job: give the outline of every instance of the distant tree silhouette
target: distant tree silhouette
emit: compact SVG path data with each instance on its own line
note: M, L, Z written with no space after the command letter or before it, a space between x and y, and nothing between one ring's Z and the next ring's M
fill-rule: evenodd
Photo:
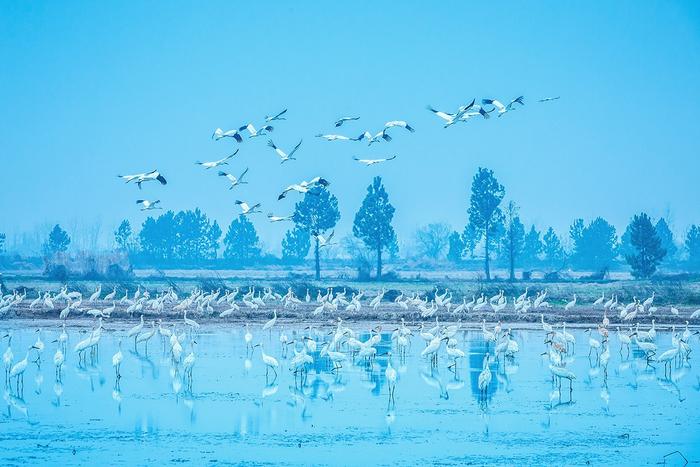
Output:
M139 233L139 242L142 256L151 261L165 264L175 261L184 261L190 264L200 264L204 261L216 258L218 249L218 242L222 232L216 221L212 222L198 208L193 211L181 211L176 214L172 211L168 211L156 218L149 217L145 220Z
M453 231L450 235L448 241L449 245L448 249L447 258L450 261L454 263L458 263L462 261L465 248L465 244L462 236L459 232Z
M666 254L666 250L662 247L661 240L654 226L646 213L642 213L634 216L629 226L630 236L630 243L635 249L635 253L626 256L626 260L632 268L632 275L636 278L644 279L650 277L656 270L657 266Z
M522 253L522 257L521 261L524 266L529 267L537 265L540 261L540 255L543 251L544 246L542 241L540 231L539 233L533 224L525 235Z
M576 246L581 242L585 228L585 224L583 219L579 218L574 220L574 221L570 227L569 232L570 239L572 240L572 244L575 251ZM572 254L574 253L572 250Z
M469 258L473 260L475 250L478 245L480 238L480 234L475 228L473 224L467 224L462 235L462 240L464 244L464 248L463 252L468 254Z
M655 226L656 231L661 241L661 247L666 251L666 255L663 261L665 263L671 262L675 259L678 252L678 248L675 242L674 236L666 220L662 217L657 222Z
M260 255L259 239L256 230L254 226L247 216L239 215L229 226L223 241L225 248L223 256L228 259L239 265L244 265L253 263Z
M60 225L56 224L51 231L47 240L43 246L43 251L46 256L50 256L67 251L68 247L71 242L70 238L66 231L61 228Z
M294 228L290 229L286 232L285 237L282 241L282 259L287 262L300 262L304 260L308 254L310 247L310 236L309 232L296 226Z
M367 281L371 279L372 261L372 256L373 252L369 250L363 241L352 235L347 235L341 239L340 243L341 247L352 260L357 270L357 276L358 280Z
M367 193L359 210L355 216L353 227L353 235L363 241L367 247L375 252L377 263L376 272L378 281L382 276L382 250L395 247L397 243L395 232L391 223L393 219L395 209L391 204L387 193L382 183L381 177L377 176L367 188Z
M684 243L688 256L688 265L691 270L700 270L700 226L696 225L692 225L688 231Z
M154 262L163 263L177 259L176 247L178 234L175 219L175 213L169 210L156 218L150 217L146 218L139 233L139 242L142 255L146 258Z
M620 238L620 242L618 248L618 252L622 259L626 261L626 257L635 253L635 248L631 242L631 224L628 224L623 234Z
M543 237L543 252L545 261L551 266L560 266L563 262L565 258L565 253L559 238L551 226L549 227Z
M582 229L583 221L577 218L570 230L570 234L574 244L574 249L572 253L572 263L576 266L583 269L591 269L597 271L607 270L614 262L616 255L617 242L616 231L614 227L601 217L597 217L587 226Z
M0 233L0 254L4 253L5 249L6 234L4 233Z
M416 244L419 255L435 260L440 259L449 244L450 229L448 225L440 223L432 223L418 229L415 234L416 240Z
M123 220L115 231L114 234L115 241L119 250L125 253L131 253L134 247L133 240L133 234L131 226L129 220Z
M510 201L506 207L504 214L503 235L501 239L501 250L508 262L509 268L509 277L511 281L515 279L515 266L522 254L524 243L525 233L525 229L518 215L518 208L514 202Z
M195 263L207 259L215 259L217 255L219 238L221 237L222 232L216 221L212 223L204 213L198 208L193 211L189 210L180 212L176 215L174 220L177 232L177 241L175 245L178 259Z
M326 187L320 189L305 193L304 198L295 205L295 210L293 216L293 220L297 228L305 231L312 235L317 234L324 235L327 230L334 228L340 218L337 199ZM320 260L319 243L318 239L314 239L315 278L320 281Z
M486 280L490 280L490 251L495 239L502 225L503 214L499 206L505 194L505 188L499 184L492 170L484 168L479 168L472 182L469 212L469 222L480 239L483 235L485 248L484 269Z

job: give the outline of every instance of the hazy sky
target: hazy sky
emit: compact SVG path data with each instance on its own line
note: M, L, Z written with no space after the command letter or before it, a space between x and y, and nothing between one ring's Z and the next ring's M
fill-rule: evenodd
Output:
M164 207L176 210L200 207L225 227L238 212L235 198L263 203L264 213L290 214L298 195L275 201L281 187L319 174L331 180L330 190L338 196L342 217L336 233L347 234L372 176L381 174L396 210L395 225L401 242L407 242L417 226L438 220L460 229L465 225L470 181L478 166L493 168L510 198L520 204L523 220L565 231L574 217L604 216L622 230L632 214L644 209L655 217L671 212L674 229L679 232L700 221L700 151L698 113L700 106L700 2L498 2L498 6L463 2L155 2L3 2L0 6L0 163L2 185L0 231L12 233L55 222L90 224L98 219L110 231L124 217L139 225L145 217L134 203L137 198L161 199ZM194 165L194 161L219 159L237 146L230 141L209 139L215 127L233 128L287 107L289 120L278 123L272 137L285 150L304 137L298 160L281 166L264 138L245 141L230 168L235 173L249 166L250 185L228 192L225 180ZM523 94L527 105L507 116L445 128L424 106L450 110L475 98L493 97L507 100ZM387 120L405 119L417 128L413 135L398 128L389 144L331 143L312 137L319 132L334 132L333 120L348 113L362 116L339 132L354 136L367 129L377 132ZM170 180L166 187L148 183L142 191L117 179L115 175L157 169ZM265 245L276 250L287 226L254 220ZM351 156L382 157L398 154L396 161L369 168L359 166ZM537 104L537 98L558 95L559 101Z

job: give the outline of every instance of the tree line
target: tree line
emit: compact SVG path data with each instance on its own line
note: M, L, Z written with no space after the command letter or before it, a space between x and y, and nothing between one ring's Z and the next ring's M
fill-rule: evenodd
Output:
M479 168L473 178L467 210L468 221L460 233L445 224L432 223L420 228L415 233L415 247L404 253L407 258L420 258L436 261L446 260L458 267L465 267L468 261L481 261L485 278L491 280L493 264L507 268L509 279L515 279L515 269L558 271L567 267L595 272L603 277L615 264L627 263L637 279L653 276L660 264L677 262L684 254L686 270L700 270L700 227L694 224L688 231L682 245L677 244L666 219L660 218L655 222L645 213L635 214L619 239L615 227L600 216L587 222L580 218L573 221L568 232L569 247L565 249L564 240L550 226L541 232L534 225L526 226L521 219L518 206L513 200L505 201L506 190L498 181L492 169ZM373 268L377 279L381 279L386 255L396 259L399 247L392 223L395 212L381 178L374 177L354 218L352 235L339 240L331 234L341 217L336 196L326 187L306 193L295 206L292 218L293 224L283 236L281 259L263 251L255 226L247 216L240 215L229 223L225 236L217 222L198 209L177 212L167 211L156 217L147 217L136 233L128 220L123 220L113 234L117 250L127 255L133 264L140 265L187 267L211 264L214 260L223 261L225 266L236 267L278 262L301 264L312 253L315 277L321 278L322 251L333 249L336 244L355 261L360 278L368 279ZM67 251L71 241L67 232L56 224L41 248L45 259ZM0 255L4 249L5 235L0 233Z

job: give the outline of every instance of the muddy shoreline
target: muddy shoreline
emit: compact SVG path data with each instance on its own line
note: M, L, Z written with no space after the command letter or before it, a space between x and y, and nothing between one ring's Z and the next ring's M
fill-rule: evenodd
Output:
M314 315L315 301L285 308L282 304L276 303L254 310L241 305L241 309L222 319L218 315L228 307L224 304L215 306L213 312L188 311L188 318L197 320L199 324L212 329L229 324L263 323L270 319L276 310L279 325L295 326L312 324L316 326L334 325L338 318L351 323L399 323L403 318L407 324L432 323L437 319L444 323L461 321L465 329L480 328L484 319L488 323L501 322L514 328L525 329L541 329L541 314L547 323L554 324L566 323L575 327L590 327L602 322L605 310L582 305L568 311L561 308L550 308L519 313L507 309L501 312L485 311L454 314L442 308L429 317L422 317L418 309L406 310L395 304L387 302L376 309L364 306L358 312L349 312L342 309ZM614 329L618 326L625 328L639 324L649 327L653 319L659 327L685 326L687 320L694 326L700 325L700 319L688 319L698 307L678 306L678 316L671 313L669 307L661 307L653 314L639 314L632 320L621 320L618 312L608 313L610 328ZM60 323L59 317L62 307L51 310L29 308L30 300L24 300L0 318L0 328L7 322L39 322L46 321L47 325ZM132 323L142 315L145 320L162 320L169 323L183 320L183 312L168 306L161 312L145 309L132 315L126 313L127 306L117 304L116 310L105 321L111 323ZM95 319L85 309L71 311L66 322L72 326L91 326ZM96 301L89 304L89 308L102 310L113 304L103 301Z

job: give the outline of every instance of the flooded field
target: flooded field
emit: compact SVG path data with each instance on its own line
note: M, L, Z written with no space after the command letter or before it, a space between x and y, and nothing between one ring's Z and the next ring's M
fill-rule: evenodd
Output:
M575 380L553 378L544 330L514 330L505 338L518 344L501 354L481 330L455 331L449 356L445 342L437 349L436 363L421 355L427 344L415 327L405 347L391 336L394 325L371 331L370 325L352 324L356 339L362 343L377 335L369 359L352 350L352 341L336 339L339 327L295 328L285 322L263 332L260 326L205 326L182 333L182 354L175 362L168 338L155 333L146 345L126 336L130 325L105 324L98 347L79 356L73 348L92 333L85 328L68 328L66 345L55 341L63 330L56 324L42 321L43 331L37 332L36 323L19 320L3 322L1 352L5 352L10 335L15 365L28 355L25 373L5 380L0 425L0 465L75 465L101 460L116 465L175 464L213 465L235 463L328 464L438 464L443 463L513 465L634 465L663 463L665 455L677 450L692 463L700 460L700 373L683 351L665 367L660 360L647 364L646 354L634 343L622 349L615 331L610 331L608 364L593 352L589 358L588 332L569 330L576 342L563 357ZM478 387L486 353L499 355L487 365L493 377L484 391ZM660 354L673 347L671 332L659 330L654 340ZM304 371L293 372L295 353L307 352L312 361ZM53 361L58 347L64 348L65 360L59 376ZM123 356L118 379L112 360L120 341ZM683 345L698 348L698 336L690 332ZM666 457L667 465L682 465L683 457L677 454ZM37 338L45 345L38 359ZM190 367L186 361L191 353L196 358Z

